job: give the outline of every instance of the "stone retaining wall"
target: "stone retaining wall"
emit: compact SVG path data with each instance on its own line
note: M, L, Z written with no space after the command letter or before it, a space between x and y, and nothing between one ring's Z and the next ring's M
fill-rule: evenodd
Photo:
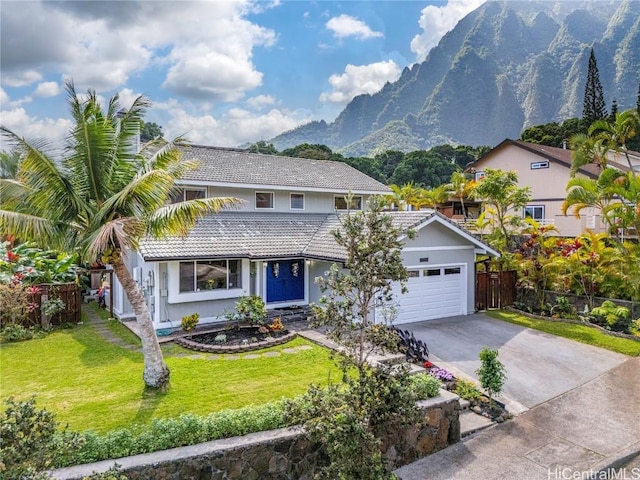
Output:
M579 313L584 311L585 306L588 305L588 297L571 293L562 293L553 291L543 290L544 302L554 305L557 297L566 297ZM629 309L632 318L640 318L640 302L634 302L625 300L604 298L600 297L594 297L594 302L595 306L600 306L604 300L609 300L617 305L625 307ZM518 300L529 306L537 308L536 293L531 289L520 288L518 292Z
M125 474L132 480L154 479L159 480L179 479L218 480L251 480L255 479L276 480L301 480L313 478L315 473L327 460L321 446L310 442L300 428L287 428L203 443L197 445L61 469L52 472L54 477L61 480L79 479L94 472L104 472L116 462ZM384 458L390 468L395 469L428 455L460 440L459 407L458 396L441 389L440 396L418 403L424 414L424 420L421 424L401 429L390 426L382 446Z

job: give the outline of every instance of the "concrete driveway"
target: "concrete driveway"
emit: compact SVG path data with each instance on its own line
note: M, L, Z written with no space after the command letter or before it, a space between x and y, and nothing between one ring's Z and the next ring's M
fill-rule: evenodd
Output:
M459 376L477 378L475 372L480 366L478 354L484 346L499 350L499 358L506 367L507 379L505 383L503 396L498 398L506 403L509 410L518 414L586 383L629 359L627 356L495 319L481 313L470 315L406 324L399 327L413 332L417 338L426 342L433 362Z

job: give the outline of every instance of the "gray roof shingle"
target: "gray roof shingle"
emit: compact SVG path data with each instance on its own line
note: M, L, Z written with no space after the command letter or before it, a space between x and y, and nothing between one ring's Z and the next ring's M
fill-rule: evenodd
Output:
M164 239L145 239L140 246L140 252L146 261L206 258L258 258L299 256L313 236L326 220L327 214L248 213L236 212L221 212L200 220L185 238L175 236Z
M341 261L345 259L345 250L336 243L332 232L340 227L340 218L334 214L271 213L222 212L201 219L185 238L175 236L164 239L145 239L140 246L140 252L146 261L218 258L250 258L307 257ZM419 212L392 212L394 224L404 231L420 224L435 214L432 210Z
M200 166L182 176L184 181L196 181L214 184L239 184L292 187L298 189L319 189L333 192L376 193L390 193L388 187L343 162L323 160L304 159L251 153L242 150L203 146L192 145L180 147L184 159L198 162Z

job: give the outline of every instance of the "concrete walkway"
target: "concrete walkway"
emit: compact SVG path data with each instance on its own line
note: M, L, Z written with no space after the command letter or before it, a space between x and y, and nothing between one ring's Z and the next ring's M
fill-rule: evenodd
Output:
M480 432L446 449L399 469L395 473L403 480L468 480L473 479L492 480L505 479L542 480L570 478L640 478L640 470L633 470L637 465L640 452L640 358L630 358L620 365L592 380L536 407L510 421ZM611 468L618 469L609 477L600 476L596 473Z

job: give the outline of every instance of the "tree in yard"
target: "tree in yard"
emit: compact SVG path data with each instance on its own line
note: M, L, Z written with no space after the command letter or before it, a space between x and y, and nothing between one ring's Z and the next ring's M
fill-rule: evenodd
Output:
M621 171L611 168L606 168L600 175L598 179L594 179L583 177L577 177L571 178L566 187L567 192L567 196L562 205L562 214L566 215L571 208L576 218L580 218L581 211L586 208L595 208L602 212L602 217L608 227L609 232L613 227L615 219L608 215L608 207L614 198L615 194L613 188L621 174Z
M586 81L583 108L583 119L590 124L594 121L604 119L607 115L605 107L603 89L599 77L599 73L593 48L591 48L588 65L587 79Z
M633 110L628 110L621 113L617 114L612 122L601 120L594 122L589 129L589 136L595 139L596 142L600 142L607 153L623 154L631 171L633 171L633 165L629 156L627 143L637 135L640 131L640 114Z
M519 211L531 200L529 187L518 187L518 178L514 171L504 171L496 169L486 169L484 178L473 186L470 196L482 202L485 209L490 211L491 219L494 224L494 230L496 246L506 252L511 234L525 223Z
M465 202L464 201L466 197L468 197L470 188L473 184L467 177L465 173L459 170L456 171L451 174L451 180L448 186L449 190L455 197L459 199L462 211L463 218L466 218Z
M155 139L164 139L164 134L162 131L162 127L153 122L141 122L142 126L140 134L140 138L141 142L145 143Z
M385 200L379 197L371 197L366 211L346 214L340 218L340 227L332 233L338 245L344 249L346 256L344 271L334 264L324 277L316 278L324 294L319 304L313 306L317 326L327 327L327 335L341 346L343 355L338 357L343 374L343 383L325 388L311 387L303 400L289 412L296 421L302 423L309 437L325 446L329 460L328 464L316 478L337 479L395 479L381 452L382 438L386 429L400 427L419 420L415 402L421 397L411 385L417 381L434 384L433 379L424 375L411 377L406 368L389 366L371 367L366 360L373 351L395 350L398 346L398 336L384 325L374 323L372 318L376 307L389 303L392 298L391 282L404 282L408 276L401 257L401 235L413 236L412 232L403 231L395 226L391 216L383 212Z
M61 159L55 158L40 148L46 145L32 143L1 126L2 133L23 155L16 181L0 180L0 233L11 233L24 240L30 240L42 246L79 254L80 259L89 264L99 260L111 264L134 310L141 337L144 360L143 380L148 387L163 389L169 385L169 370L164 361L144 296L128 270L123 259L127 252L135 252L141 240L147 236L159 238L173 234L185 236L199 218L236 202L228 198L206 198L170 204L168 200L176 188L175 183L186 171L195 167L194 163L181 160L179 146L185 143L181 138L168 143L159 139L146 143L138 153L135 148L141 119L150 104L144 97L138 97L122 118L118 118L119 105L117 95L110 100L107 110L103 112L95 92L90 90L84 99L77 95L73 84L70 80L66 85L74 125L67 138L67 146Z
M493 404L493 396L500 394L506 378L506 374L504 365L497 358L500 353L496 350L492 350L484 346L479 355L481 362L481 367L476 371L482 387L487 391Z
M344 265L348 270L344 273L335 263L324 277L318 277L316 281L324 294L318 305L314 305L313 310L319 326L328 326L328 336L344 347L347 359L355 365L362 374L369 354L376 348L381 330L372 320L376 304L387 304L392 301L392 282L400 282L403 289L407 275L407 271L402 262L401 254L402 244L400 236L404 234L412 236L412 232L404 232L394 225L392 217L384 212L385 199L378 197L371 197L367 210L341 216L341 228L333 232L337 244L345 250L346 258Z

